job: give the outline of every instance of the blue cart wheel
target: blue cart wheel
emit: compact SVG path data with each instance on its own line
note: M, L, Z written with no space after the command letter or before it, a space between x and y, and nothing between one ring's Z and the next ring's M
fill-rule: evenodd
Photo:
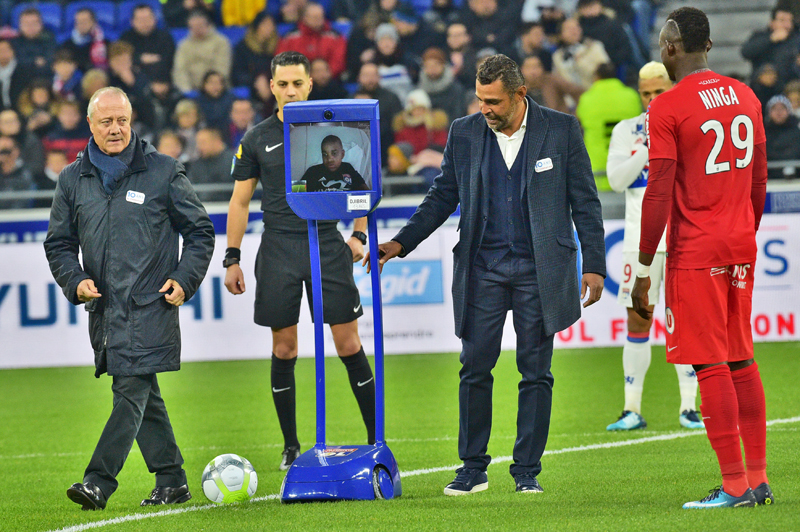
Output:
M379 466L374 469L372 478L374 491L376 500L391 499L394 497L394 488L392 479L388 471L383 467Z

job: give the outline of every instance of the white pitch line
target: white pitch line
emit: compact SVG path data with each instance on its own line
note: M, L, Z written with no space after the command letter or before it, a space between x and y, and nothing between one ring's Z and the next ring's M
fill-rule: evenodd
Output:
M121 517L72 526L51 531L52 532L82 532L88 530L127 522L216 508L221 505L209 504L208 505L196 506L161 511L149 513L133 514ZM601 449L607 449L660 441L667 441L706 433L703 429L690 432L675 432L661 435L596 444L578 446L543 452L545 456ZM423 469L401 472L401 477L403 478L447 471L451 471L461 466L461 463L449 466ZM800 422L800 416L790 418L778 419L767 421L766 425L770 427L776 425ZM251 502L279 499L280 494L272 494L251 499ZM512 456L503 456L492 459L491 465L512 461Z

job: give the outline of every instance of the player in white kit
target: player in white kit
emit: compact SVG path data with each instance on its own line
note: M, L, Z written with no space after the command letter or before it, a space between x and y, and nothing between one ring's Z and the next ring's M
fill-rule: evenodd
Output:
M642 203L649 171L645 124L646 112L636 117L621 121L613 128L607 163L607 176L612 189L617 192L625 192L625 221L623 251L623 272L617 301L627 308L627 336L623 350L624 387L625 403L623 411L618 420L607 427L609 431L646 428L647 424L641 414L641 402L645 377L651 361L650 331L653 320L646 320L633 311L630 293L635 280L638 259ZM697 378L691 365L676 364L681 398L679 421L682 427L697 429L705 428L696 408ZM672 85L663 63L649 62L639 71L639 93L645 110L656 96L670 89ZM659 300L660 287L664 277L666 253L665 237L661 238L652 266L650 277L652 282L649 294L650 311Z

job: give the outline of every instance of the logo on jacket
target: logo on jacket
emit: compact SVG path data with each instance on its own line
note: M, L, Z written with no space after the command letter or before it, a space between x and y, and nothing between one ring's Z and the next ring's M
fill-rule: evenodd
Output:
M537 173L549 170L553 168L553 164L551 158L547 158L538 160L535 165L535 170Z
M126 195L126 201L137 204L143 204L145 199L145 194L140 192L129 190Z

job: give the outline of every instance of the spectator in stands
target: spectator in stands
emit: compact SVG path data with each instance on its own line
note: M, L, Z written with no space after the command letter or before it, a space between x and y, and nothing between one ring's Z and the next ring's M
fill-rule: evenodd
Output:
M196 9L190 13L187 23L189 28L189 35L178 44L174 62L172 75L174 85L184 93L200 89L203 78L208 71L213 70L217 71L227 80L230 74L231 66L231 45L227 38L217 31L205 11Z
M214 0L161 0L162 11L166 24L169 28L184 28L188 26L188 21L193 11L199 10L205 13L210 21L215 20L216 10L216 4Z
M329 15L331 20L343 22L345 21L354 22L358 21L369 9L374 2L371 0L334 0L330 6Z
M34 185L37 190L54 190L60 173L69 163L65 152L58 150L54 150L47 153L44 157L44 168L38 173L33 174ZM37 199L34 202L34 207L41 208L50 208L52 201L52 197Z
M559 48L553 53L553 61L554 71L567 80L581 86L586 90L591 86L598 67L610 61L609 57L602 43L583 36L582 28L576 18L569 18L562 23L559 34Z
M237 149L245 133L254 127L258 122L256 114L251 101L247 99L241 98L234 100L230 114L230 118L226 132L226 141L228 146L233 149Z
M422 57L422 67L417 88L424 90L430 98L433 108L442 110L446 113L448 120L448 126L453 120L464 116L466 112L465 101L465 90L455 78L451 68L448 64L444 51L436 46L426 49Z
M413 156L413 146L407 142L401 142L390 145L387 150L386 166L383 170L383 176L406 176L410 175L408 170L411 165L411 160Z
M152 123L150 125L155 132L159 132L171 126L172 118L177 104L182 98L182 94L172 84L170 79L167 75L166 77L153 79L149 84L146 94L153 111Z
M520 27L519 34L514 44L514 55L512 56L518 64L522 64L523 60L528 56L535 55L539 57L544 67L548 72L552 70L552 45L549 43L542 24L537 22L524 24Z
M459 8L454 4L453 0L433 0L429 9L423 13L423 20L430 28L440 36L445 37L449 25L459 20Z
M85 113L88 109L88 104L92 95L98 90L109 85L109 75L103 70L94 68L87 71L81 79L81 95L78 101L80 104L81 110Z
M635 64L633 49L622 23L615 19L608 17L604 12L601 0L579 0L577 6L578 20L584 35L602 43L611 61L617 68L622 67L632 72L638 69L639 65Z
M157 150L162 153L170 156L182 163L187 169L189 164L189 157L185 150L185 144L182 136L171 130L166 129L161 132L157 146Z
M279 22L287 24L299 24L302 19L304 11L308 4L308 0L281 0L281 5L279 11Z
M77 63L80 70L85 72L92 68L107 69L107 48L109 43L105 36L102 28L96 19L95 13L90 8L81 8L74 14L74 25L69 38L62 44L61 48L69 51Z
M382 23L376 30L376 49L375 60L380 78L380 85L385 88L394 92L403 101L407 95L413 88L413 80L414 68L403 52L398 34L395 26L390 23Z
M467 6L462 9L460 15L461 22L468 28L472 38L473 45L478 49L491 46L501 53L512 53L511 47L516 35L521 8L520 2L515 0L509 0L499 7L498 0L468 0Z
M554 37L558 35L558 30L563 22L567 18L567 14L573 12L575 5L575 0L524 0L521 12L521 20L526 23L534 22L538 22L542 24L546 35Z
M424 51L431 47L442 47L446 44L444 35L436 33L432 28L419 17L413 7L409 7L404 9L398 9L392 13L391 23L394 25L400 38L400 47L409 60L418 65L421 61L421 57Z
M201 88L200 93L196 101L207 126L221 130L225 128L228 122L232 105L235 98L226 85L225 80L221 74L211 69L204 75Z
M403 111L394 117L393 124L395 142L407 142L413 146L415 155L423 150L433 146L443 150L447 140L448 126L446 113L438 109L432 109L431 101L426 92L416 89L409 93L405 101L405 107Z
M413 152L413 146L407 142L400 142L389 146L387 166L383 171L383 176L421 176L424 180L420 183L415 180L409 180L407 193L424 193L429 189L433 179L441 170L442 153L429 149L425 149L416 156Z
M781 87L793 74L793 68L800 43L800 34L796 31L794 18L788 8L774 8L771 13L771 19L766 29L755 31L742 46L741 55L752 63L752 71L757 72L764 64L770 64L774 66L778 74Z
M778 161L800 160L800 129L798 129L798 119L794 116L792 105L788 98L782 95L775 95L766 104L767 113L765 121L767 160L771 162ZM787 167L768 169L768 176L769 180L797 177L797 168L793 166L785 166Z
M0 136L0 192L29 191L34 189L34 182L32 174L25 166L23 162L19 157L19 148L16 142L12 137L4 136ZM31 207L33 202L29 199L10 199L6 200L0 200L0 210L5 209L21 209Z
M54 73L53 82L53 91L60 99L67 100L74 100L80 97L81 93L80 89L82 76L82 72L78 69L78 64L69 50L62 49L55 52L52 68Z
M177 103L175 110L174 122L176 126L177 133L182 137L185 146L184 150L188 157L187 161L192 162L199 157L199 152L197 151L196 138L197 133L203 126L199 109L195 101L190 99L183 99Z
M264 120L275 113L277 103L270 86L270 72L265 72L256 76L251 91L251 99L256 114Z
M0 39L0 109L11 109L15 108L20 95L32 76L31 67L19 64L15 57L15 53L10 41L6 39Z
M281 39L275 52L277 54L287 51L296 51L302 53L311 61L317 58L323 58L327 60L334 78L339 78L345 70L346 62L346 39L331 29L325 18L324 8L318 3L309 2L306 6L296 31L290 33Z
M374 63L365 63L361 68L359 72L358 79L359 86L358 91L362 91L370 97L379 101L381 149L382 159L386 159L386 148L395 142L394 137L394 131L392 125L394 117L404 109L400 99L394 92L380 86L380 76L378 66Z
M761 102L766 115L766 105L770 98L781 93L781 87L779 75L775 67L770 63L765 63L755 72L751 83L751 87L755 94Z
M411 2L403 0L376 0L370 9L378 15L379 23L390 22L394 12L398 10L408 10L408 8L414 8Z
M796 0L777 0L775 8L791 12L795 20L800 21L800 1Z
M46 134L53 122L53 119L57 111L58 103L55 99L51 84L48 80L39 78L34 80L24 89L18 101L18 108L20 113L26 124L26 130L36 134L40 139Z
M51 65L57 45L55 38L51 32L44 28L40 11L35 7L28 7L21 12L19 19L19 35L13 39L12 43L17 60L20 64L29 68L33 77L49 77L51 70Z
M380 18L376 10L370 9L363 15L353 27L347 40L346 54L347 70L346 76L348 80L353 80L357 79L361 66L366 63L375 61L376 53L375 32L377 28L381 23Z
M348 98L349 94L338 79L334 78L331 70L327 62L324 58L318 58L311 61L311 69L310 73L313 81L313 86L308 98L310 100L335 99L343 99Z
M153 128L154 122L154 108L148 96L149 79L134 63L134 46L128 42L120 40L111 44L108 49L109 55L108 61L109 65L109 74L108 85L120 88L128 95L133 110L141 121Z
M158 28L156 15L149 4L141 4L134 8L131 18L131 28L123 33L120 40L130 43L133 47L133 64L138 68L150 79L162 79L171 75L175 52L175 43L168 30Z
M466 26L458 21L448 26L446 36L446 54L451 65L457 80L466 88L470 89L474 86L476 74L475 66L476 62L475 51L471 43L471 37Z
M576 114L584 131L584 140L591 162L598 191L611 191L605 172L608 152L613 126L622 120L640 115L642 111L641 100L637 91L624 85L615 75L612 63L604 63L598 67L593 85L581 96L576 110Z
M235 46L233 54L233 68L231 74L231 82L233 87L251 87L258 73L269 71L271 62L278 44L279 38L274 20L266 11L262 11L249 26L243 39Z
M17 145L20 149L20 157L30 171L35 175L41 172L44 166L44 152L41 140L32 132L25 129L17 112L11 108L0 112L0 135L14 138Z
M66 153L70 162L75 161L77 154L85 148L91 134L87 121L83 119L84 114L82 113L78 102L72 101L65 101L60 104L56 117L56 121L53 127L43 139L43 146L45 151L60 150Z
M231 166L234 156L234 151L227 146L220 131L215 128L206 127L198 131L196 138L196 142L200 158L193 162L187 174L188 179L195 185L204 184L232 183L231 172ZM229 201L231 196L230 190L211 192L199 192L198 197L203 201Z
M574 113L575 106L573 102L578 102L581 95L584 91L582 87L566 80L556 73L551 73L546 71L539 55L532 55L524 58L521 68L527 90L527 95L540 105L566 113Z
M800 80L792 80L785 85L783 93L790 101L793 111L794 115L800 118Z

